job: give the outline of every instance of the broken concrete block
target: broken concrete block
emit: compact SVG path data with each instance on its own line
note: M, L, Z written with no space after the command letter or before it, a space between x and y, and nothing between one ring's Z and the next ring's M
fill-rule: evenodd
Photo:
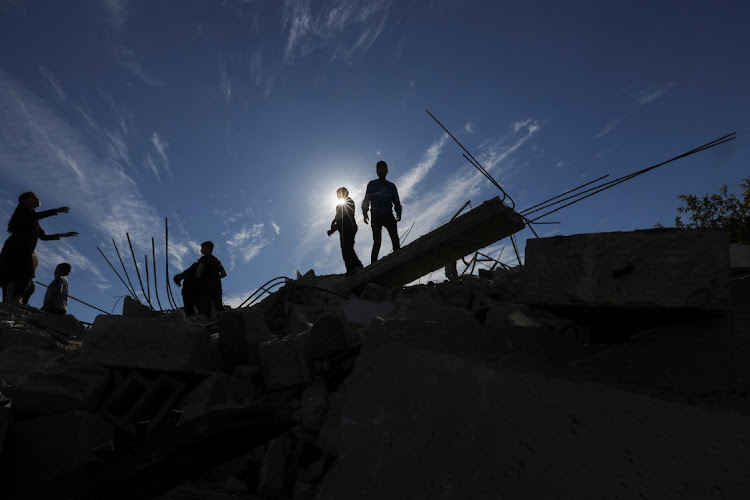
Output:
M520 311L515 311L509 315L508 319L513 326L527 327L540 328L542 325L538 322L530 318Z
M262 499L275 499L283 496L287 489L287 479L286 474L287 462L292 450L292 442L290 438L286 436L281 436L270 441L267 446L267 450L260 468L258 493Z
M167 412L174 407L185 390L187 384L162 373L154 380L145 377L136 372L132 371L105 401L100 410L103 415L123 430L132 434L136 434L136 424L145 423L145 433L149 433L165 419Z
M265 322L263 310L258 307L236 309L218 313L219 345L223 367L231 367L239 365L258 365L258 348L260 344L271 339L271 334Z
M324 418L327 407L327 401L329 394L325 381L321 378L316 378L305 387L300 398L300 406L294 413L294 417L303 429L309 432L317 432Z
M182 399L176 407L183 412L180 419L181 424L211 411L220 409L245 406L254 400L257 391L253 385L246 381L217 371L208 377Z
M710 230L673 230L658 229L628 232L596 233L533 239L527 241L523 288L523 302L534 305L547 305L575 307L679 308L710 309L727 309L730 300L729 285L729 237L727 232Z
M285 335L295 335L308 330L311 328L312 324L308 321L306 316L297 304L286 303L285 306L286 315L285 328Z
M113 426L101 417L82 411L76 411L63 414L43 417L12 423L7 434L5 452L14 482L23 487L24 498L35 498L34 490L45 480L97 459L94 453L95 448L113 441Z
M0 379L4 380L11 386L25 384L33 373L37 371L42 371L53 365L58 361L63 359L62 355L53 350L39 349L27 346L12 346L0 351Z
M381 323L374 321L366 333L367 341L362 350L370 349L375 345L396 342L434 351L484 358L489 355L487 348L492 341L492 337L487 332L483 325L471 316L465 310L442 304L443 308L452 308L465 313L452 317L436 314L438 319L433 321L426 321L422 319L411 319L391 318Z
M274 340L261 344L259 351L260 365L265 385L268 390L276 390L303 384L310 380L311 376L305 349L309 334L305 332L295 336Z
M29 316L29 321L35 325L48 330L70 337L81 338L85 337L87 330L78 320L75 316L68 314L62 315L43 313L33 314Z
M162 313L159 312L152 309L147 305L140 302L134 299L130 296L125 296L123 303L122 316L137 318L148 318L160 316Z
M19 347L30 348L54 351L62 350L62 345L53 337L40 330L33 331L21 323L15 322L10 327L0 328L0 351L13 347Z
M520 310L521 306L517 304L502 302L493 302L487 311L484 322L485 327L490 329L492 328L510 326L511 324L510 315Z
M342 309L347 322L363 326L368 326L375 317L387 318L393 309L394 304L387 302L377 302L366 300L354 299L347 300Z
M110 370L99 366L66 363L52 366L44 371L38 371L32 374L24 385L12 391L14 412L18 415L27 418L64 413L75 410L81 410L94 411L102 401L110 380Z
M446 355L390 344L382 346L369 357L362 357L344 387L339 420L326 428L339 430L339 449L333 451L337 459L323 479L316 498L548 498L553 483L555 498L643 497L648 498L713 498L718 490L728 498L745 498L750 457L750 421L744 416L728 412L722 413L627 393L592 383L570 382L529 374L491 370L488 366Z
M13 420L13 414L12 410L3 406L0 406L0 456L4 455L3 454L4 444L8 429L10 425Z
M324 316L315 323L312 327L307 338L305 351L309 360L318 360L323 359L331 355L351 348L360 344L363 339L350 327L346 323L344 315L341 311L337 310Z
M468 310L454 306L423 296L416 298L408 297L404 296L399 298L390 314L390 318L395 318L419 321L440 322L450 323L463 322L468 320L475 321L472 314Z
M364 288L360 294L360 298L364 300L376 302L382 302L387 300L390 289L381 285L374 283L367 283Z
M497 300L512 302L518 300L521 294L520 290L523 280L522 267L515 267L510 269L499 269L494 272L488 290L491 297Z
M439 292L445 302L450 305L467 309L471 307L473 299L473 293L472 288L470 285L460 282L444 282L437 286Z
M190 321L184 320L184 316L169 316L154 318L137 318L109 315L99 315L95 320L93 327L87 336L79 353L79 361L91 364L168 371L183 371L210 370L214 367L210 355L209 340L210 334L205 328Z
M750 270L750 244L742 244L734 243L729 245L730 255L730 266L732 270Z

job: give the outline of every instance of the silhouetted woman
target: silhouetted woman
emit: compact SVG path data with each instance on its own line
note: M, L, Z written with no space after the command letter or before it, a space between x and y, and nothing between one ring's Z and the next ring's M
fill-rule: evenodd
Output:
M68 212L70 207L62 207L41 212L35 210L42 204L34 192L26 192L20 195L18 204L8 224L9 235L0 253L0 283L2 283L4 302L12 302L20 304L25 292L31 285L35 276L34 253L38 239L45 240L58 240L63 237L78 236L77 232L47 235L39 224L39 220L50 216Z
M355 219L355 202L348 196L349 192L345 187L341 187L336 191L337 197L340 201L336 209L336 214L331 224L331 228L327 233L330 237L334 232L339 231L340 237L340 242L342 254L348 275L363 267L361 262L358 258L354 249L355 237L357 230L357 225Z

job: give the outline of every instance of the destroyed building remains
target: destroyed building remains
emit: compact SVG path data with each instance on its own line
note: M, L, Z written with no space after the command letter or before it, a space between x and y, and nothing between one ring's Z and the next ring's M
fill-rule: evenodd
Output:
M493 270L440 283L407 286L349 281L343 276L300 275L253 307L224 311L214 323L187 319L181 311L160 314L127 299L122 315L100 315L89 329L70 316L52 316L27 307L0 306L0 431L4 493L11 498L288 498L296 499L423 498L575 497L742 497L750 488L750 281L743 263L732 269L727 235L719 231L660 230L590 234L528 240L525 267Z

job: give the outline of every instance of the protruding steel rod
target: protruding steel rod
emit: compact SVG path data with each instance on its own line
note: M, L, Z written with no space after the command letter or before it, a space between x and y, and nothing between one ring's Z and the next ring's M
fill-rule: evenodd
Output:
M132 292L126 283L118 272L108 259L104 253L103 253L99 247L97 247L97 249L108 264L125 287L128 292L128 293L132 294Z
M112 239L113 244L117 254L120 261L126 278L130 286L129 290L135 299L140 303L140 299L138 298L134 288L130 279L118 248L114 239Z
M146 275L147 297L149 304L151 304L150 282L149 274L148 259L147 254L144 254L144 266ZM153 307L152 305L152 309L154 309Z
M252 305L259 298L265 293L270 293L270 288L292 281L289 277L280 276L267 281L257 289L246 299L237 307L242 309L249 301L250 303L248 307ZM255 296L259 293L258 297Z
M411 226L410 227L403 235L400 239L400 245L402 245L403 246L407 238L414 226L416 221L413 221Z
M149 307L153 310L149 299L146 294L141 277L132 245L132 243L128 232L126 232L126 236L129 246L137 275L138 280L144 297Z
M687 152L655 165L632 173L569 197L543 208L548 208L554 205L583 194L592 191L591 193L580 197L568 203L535 218L532 222L580 201L629 180L666 164L710 148L714 147L732 140L736 139L735 132L728 134ZM536 209L526 214L533 213L542 209Z
M467 200L455 214L451 217L450 221L453 221L455 218L459 216L459 215L467 206L471 204L471 200Z
M160 303L158 292L157 273L156 261L155 254L155 241L153 236L151 240L152 244L152 249L153 271L155 287L154 289L155 291L155 295L157 303L161 312L163 312L163 309Z
M545 205L554 200L561 197L580 189L588 185L592 184L601 180L609 176L609 174L600 177L594 180L567 191L547 200L532 206L518 213L523 214L535 208Z
M503 195L503 202L506 198L510 200L510 208L515 208L515 202L491 176L487 171L456 138L429 110L425 110L451 138L461 147L466 154L464 157L501 191Z
M165 272L166 288L167 298L170 305L172 309L177 309L176 305L172 301L170 291L169 266L169 261L168 238L168 225L167 218L165 218Z
M68 298L85 305L91 308L101 312L108 315L110 314L109 312L105 311L85 302L72 296L68 294L67 296ZM44 284L40 282L35 280L36 283L46 288L50 287Z

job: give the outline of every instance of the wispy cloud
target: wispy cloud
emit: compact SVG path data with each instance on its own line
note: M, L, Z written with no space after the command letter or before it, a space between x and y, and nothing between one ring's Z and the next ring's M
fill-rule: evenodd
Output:
M62 87L51 71L43 66L39 66L39 70L45 78L45 82L49 89L51 90L58 100L60 102L64 104L66 100L66 97Z
M229 76L226 72L222 72L220 79L219 86L220 91L224 98L225 102L225 107L229 107L231 99L232 91L231 84L231 80Z
M370 49L385 28L388 17L389 0L337 0L320 7L309 0L286 0L283 27L286 42L284 60L287 64L293 64L297 58L303 57L319 49L328 49L330 60L340 58L346 61Z
M413 191L419 182L423 180L437 161L439 156L446 141L449 137L448 134L443 134L438 141L432 144L426 151L418 165L409 172L401 177L398 182L398 188L400 197L407 198L411 196Z
M660 85L652 85L635 93L634 97L642 106L661 97L676 85L675 81Z
M144 83L153 87L161 87L166 84L159 78L151 75L142 65L136 57L134 52L127 48L122 48L117 54L121 60L123 65L128 69Z
M404 199L404 228L410 219L415 220L415 226L410 236L412 240L434 229L447 221L465 201L472 200L474 206L483 201L485 197L494 197L498 194L484 176L467 163L452 176L436 188L414 200ZM505 137L486 143L475 156L485 169L503 186L502 176L511 168L506 164L517 151L542 129L540 124L531 118L511 125L511 131Z
M128 154L122 141L111 139L118 136L99 126L85 111L81 116L85 117L86 129L105 144L103 152L92 150L87 136L71 127L41 99L16 83L10 76L0 70L0 85L6 90L0 94L0 111L5 118L0 123L0 174L10 183L15 183L21 190L33 188L51 205L70 205L72 219L83 221L95 231L94 237L105 243L112 239L124 244L125 233L129 232L135 246L150 247L150 236L163 234L163 221L152 206L146 202L136 183L121 166L119 160ZM109 151L107 144L118 152ZM27 183L33 178L33 186ZM82 262L81 269L87 269Z
M229 240L225 241L230 255L231 263L230 267L234 267L236 260L241 258L243 263L246 263L255 257L260 254L261 250L273 241L273 238L266 234L265 224L261 222L248 227L244 226L238 231L232 234Z
M101 0L102 4L109 13L111 21L114 27L119 30L123 29L127 18L126 16L126 12L128 1L126 0Z
M166 153L168 147L168 143L160 137L158 133L154 131L151 137L151 142L158 157L160 161L161 166L167 174L171 177L172 175L170 168L170 163L168 157Z
M469 122L467 122L464 127L464 130L469 133L474 133L474 131L471 123Z
M609 134L617 128L620 124L622 120L616 119L607 122L604 126L599 132L594 135L594 139L598 139L604 136Z
M272 221L271 223L276 235L280 235L281 228L280 227L276 222Z

